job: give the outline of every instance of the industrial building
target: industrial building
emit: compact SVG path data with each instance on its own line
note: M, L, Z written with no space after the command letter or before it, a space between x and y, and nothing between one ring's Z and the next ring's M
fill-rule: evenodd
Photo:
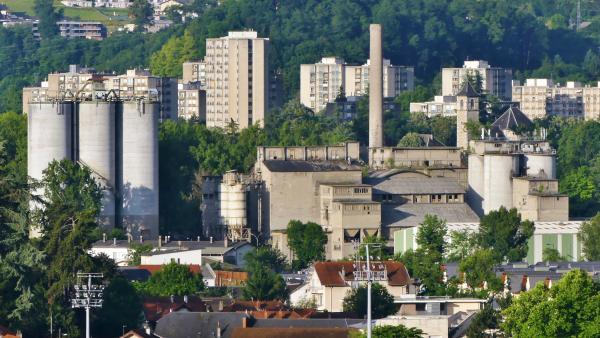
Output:
M134 98L123 99L113 92L94 92L91 96L77 95L60 100L30 101L28 119L28 176L36 180L42 179L43 172L51 161L56 160L69 159L89 168L103 189L102 207L99 222L104 228L121 227L131 234L152 238L158 236L158 135L159 105L156 97Z
M482 89L487 93L497 97L502 100L510 101L512 93L511 87L512 85L512 70L504 68L490 66L488 62L483 60L476 60L472 61L464 61L462 68L442 68L442 96L456 96L458 92L462 89L463 83L467 75L472 76L479 74L482 80Z
M550 79L527 79L523 85L518 81L513 81L512 89L512 93L514 100L519 102L521 110L531 119L538 118L542 118L546 116L556 116L583 119L597 119L600 115L600 82L597 86L583 85L579 82L569 81L563 86L556 84Z

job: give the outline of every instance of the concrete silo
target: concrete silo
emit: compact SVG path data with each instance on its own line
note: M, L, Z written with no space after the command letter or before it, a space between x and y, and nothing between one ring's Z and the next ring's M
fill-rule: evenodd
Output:
M468 202L472 207L475 212L479 215L483 214L484 183L484 155L470 154L468 157L468 185L467 196Z
M526 153L524 157L525 157L525 165L527 169L526 176L542 178L555 179L556 177L556 157L554 154L542 153Z
M483 207L485 215L486 214L503 206L508 209L512 208L513 196L512 176L518 172L519 160L518 155L506 154L486 154L484 157L484 173L483 177L484 189L484 203Z
M240 175L237 172L233 171L225 174L222 182L219 187L219 213L220 223L227 228L227 235L232 241L248 240L244 234L244 229L247 224L247 212L246 195L247 185L242 182Z
M28 176L38 180L42 178L43 172L51 161L56 160L69 159L73 159L73 103L69 102L41 102L29 104L28 125Z
M122 225L125 230L135 236L142 235L147 238L153 238L158 236L158 217L159 213L158 204L158 123L160 115L160 106L158 102L143 100L130 100L122 102L122 110L117 114L121 116L117 120L117 139L120 140L117 159L117 164L118 175L121 179L120 185L121 189L119 202L122 206Z
M92 101L83 101L78 104L78 156L77 160L92 171L97 181L103 188L103 192L102 209L100 215L99 224L104 227L109 229L115 227L115 192L117 184L116 171L116 144L115 119L116 103L112 101L100 100L94 100Z

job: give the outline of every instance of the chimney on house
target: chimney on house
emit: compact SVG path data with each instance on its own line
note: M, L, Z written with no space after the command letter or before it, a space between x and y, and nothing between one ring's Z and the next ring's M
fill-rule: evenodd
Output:
M103 242L106 242L106 233L103 233Z
M162 246L162 236L159 236L158 239L158 248L160 249Z
M212 245L213 242L213 238L214 237L210 236L209 240Z
M217 324L216 332L216 336L217 338L221 338L221 332L220 321L218 321Z
M113 246L116 246L117 244L117 240L115 236L113 239Z
M141 234L139 239L140 243L143 243L143 237Z
M188 295L184 295L184 303L186 303L187 305L188 301Z
M369 148L379 147L383 147L383 66L382 43L382 28L380 24L370 24L370 49L369 72Z
M248 326L248 319L247 317L243 317L242 320L242 328L247 328Z

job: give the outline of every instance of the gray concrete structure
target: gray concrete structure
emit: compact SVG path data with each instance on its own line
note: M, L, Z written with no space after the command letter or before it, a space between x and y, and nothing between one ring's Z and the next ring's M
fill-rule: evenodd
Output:
M370 54L369 77L369 148L378 147L383 147L383 65L382 42L382 27L378 24L370 24Z
M116 102L100 100L80 102L78 105L78 116L77 120L79 140L78 145L78 161L92 170L96 179L104 188L103 193L102 208L100 216L100 224L109 229L115 227L115 189L117 180L115 167L116 153L116 141L115 136L116 122Z
M160 106L158 102L144 101L125 101L123 105L122 118L122 140L120 161L121 165L122 185L121 189L123 226L129 233L142 235L146 237L155 238L158 234L158 122L160 115Z
M42 178L43 172L52 160L72 159L72 131L73 105L69 102L41 102L30 105L30 111L28 115L28 176L34 179L38 180Z

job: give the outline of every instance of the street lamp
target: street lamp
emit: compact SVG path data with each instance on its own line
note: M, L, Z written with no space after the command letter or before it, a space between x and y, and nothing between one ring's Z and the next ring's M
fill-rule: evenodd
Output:
M361 243L365 247L366 253L366 275L363 274L363 271L354 271L355 280L367 280L367 338L372 338L372 323L371 316L372 318L371 309L371 289L373 278L370 265L369 247L377 248L381 248L381 243ZM361 265L360 262L360 251L357 254L357 266L360 270Z

